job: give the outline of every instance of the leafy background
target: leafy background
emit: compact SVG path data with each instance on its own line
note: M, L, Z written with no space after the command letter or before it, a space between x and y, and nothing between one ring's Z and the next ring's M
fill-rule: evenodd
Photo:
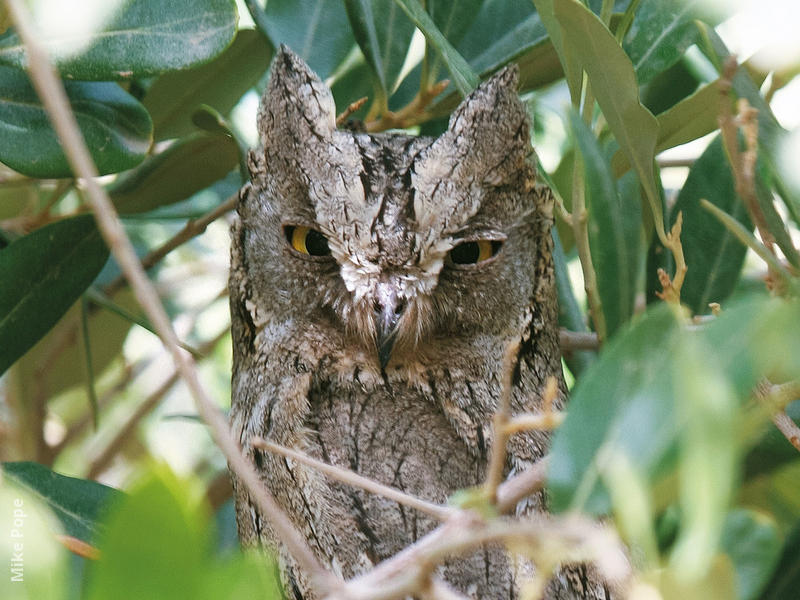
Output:
M542 176L564 202L554 230L562 326L571 332L595 332L604 345L565 353L572 394L568 417L554 437L548 484L553 509L609 516L630 548L640 579L668 598L787 598L798 583L800 499L798 452L769 421L773 411L797 417L800 317L795 297L800 256L795 248L800 208L796 153L785 150L798 140L796 106L776 117L771 107L786 106L797 86L798 55L779 64L754 57L725 75L731 33L746 14L689 0L533 0L268 0L123 1L115 2L35 2L32 10L108 192L163 299L185 348L200 360L204 382L224 409L229 403L230 342L227 309L227 230L235 194L245 176L243 152L256 143L254 114L275 47L287 43L330 85L340 111L363 96L369 100L349 116L373 132L397 127L432 136L444 131L449 113L479 81L510 61L519 64L522 96L530 109ZM27 73L24 47L12 26L0 38L0 245L0 459L6 461L0 515L3 532L14 528L13 501L24 500L28 560L25 586L1 582L2 598L106 598L123 588L136 597L269 597L277 593L269 560L237 553L225 463L199 421L169 360L107 251ZM720 133L718 119L741 97L758 110L751 197L736 179L741 166ZM688 270L680 294L683 312L659 298L658 267L674 278L676 265L667 235L681 214L681 241ZM711 315L710 302L722 304L720 316ZM766 400L753 391L772 384ZM734 145L746 149L746 128ZM11 554L10 538L3 537L0 546ZM730 81L731 99L719 92Z

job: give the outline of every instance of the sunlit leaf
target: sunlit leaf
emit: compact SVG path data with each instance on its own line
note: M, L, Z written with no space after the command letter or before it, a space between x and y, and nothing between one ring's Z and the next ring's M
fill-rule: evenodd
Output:
M143 106L116 84L105 82L66 82L65 86L69 102L100 174L113 173L131 168L143 160L150 145L152 137L152 121ZM50 178L70 177L72 173L44 107L24 72L13 68L0 66L0 161L19 172L33 177Z
M177 3L166 0L122 0L107 16L107 20L98 24L97 30L64 29L47 35L41 40L63 76L71 79L90 80L109 80L139 78L170 70L180 69L207 61L221 52L234 37L238 17L235 2L231 0L183 0ZM26 65L24 48L17 34L13 33L0 38L0 63L23 69ZM61 1L61 8L69 18L75 20L77 15L83 15L77 22L94 20L88 11L97 10L98 6L78 0Z
M207 508L203 502L202 489L196 482L178 479L163 467L155 469L133 487L125 498L115 503L107 519L105 530L100 540L101 558L90 565L86 596L88 600L103 600L116 595L123 589L130 598L169 598L173 600L217 600L221 598L281 598L282 594L276 581L274 564L266 555L243 556L235 552L225 560L212 555L213 532Z
M658 134L655 151L657 153L691 141L701 137L717 129L718 125L719 105L719 92L718 81L704 85L691 95L676 104L666 111L658 115ZM630 168L630 159L621 149L615 155L612 160L612 165L615 175L619 176Z
M108 258L108 251L96 227L92 216L86 215L56 222L18 239L0 252L0 281L14 284L0 286L0 375L40 339L59 319L80 296L96 277Z

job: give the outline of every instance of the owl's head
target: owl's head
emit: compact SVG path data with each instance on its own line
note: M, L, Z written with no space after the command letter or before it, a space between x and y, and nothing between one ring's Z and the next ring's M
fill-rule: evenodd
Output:
M333 334L345 344L358 344L384 368L391 358L399 360L422 344L435 347L437 340L516 335L535 294L535 273L542 233L549 234L550 208L537 202L527 112L516 94L517 68L507 67L478 87L453 113L447 131L436 139L396 134L366 135L337 130L333 94L300 58L282 47L272 63L271 78L258 117L262 147L250 153L251 187L242 195L239 243L253 288L252 295L264 322L304 325Z

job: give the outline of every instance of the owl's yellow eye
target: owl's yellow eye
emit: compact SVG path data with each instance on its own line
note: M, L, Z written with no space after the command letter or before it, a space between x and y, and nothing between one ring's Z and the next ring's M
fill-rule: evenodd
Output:
M476 264L487 260L496 254L502 245L502 242L498 240L477 240L473 241L464 242L454 247L449 253L451 261L455 264L460 265Z
M312 256L326 256L330 255L330 251L327 240L323 234L316 230L305 226L296 226L288 225L284 227L284 232L287 240L292 247L300 253Z

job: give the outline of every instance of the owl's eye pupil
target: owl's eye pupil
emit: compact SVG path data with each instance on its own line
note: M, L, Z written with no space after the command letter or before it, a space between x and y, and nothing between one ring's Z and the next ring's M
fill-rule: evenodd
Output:
M464 242L454 247L450 252L450 258L454 264L463 265L480 263L494 256L500 249L502 242L497 240L479 240Z
M303 254L314 256L326 256L330 255L330 251L327 240L323 234L318 231L305 226L295 226L289 225L284 227L284 232L287 240L292 247L297 251Z

